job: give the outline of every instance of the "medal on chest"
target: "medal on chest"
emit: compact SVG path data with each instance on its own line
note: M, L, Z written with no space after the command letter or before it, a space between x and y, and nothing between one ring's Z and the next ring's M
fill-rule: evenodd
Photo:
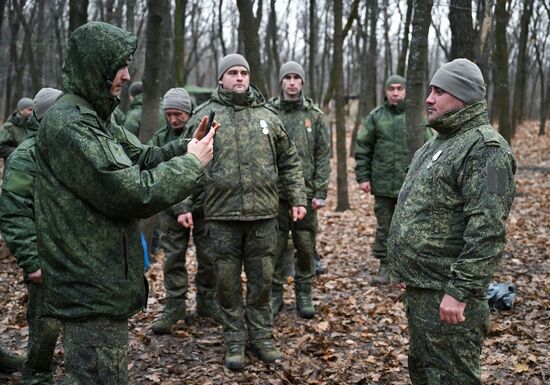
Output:
M428 164L426 168L426 169L430 169L432 167L433 163L437 161L442 153L442 150L440 149L432 156L431 160Z
M262 129L262 133L266 135L270 134L269 133L268 125L266 121L262 119L263 120L260 120L259 124Z
M312 131L312 123L310 119L308 118L305 119L305 123L306 131L309 133L313 132Z

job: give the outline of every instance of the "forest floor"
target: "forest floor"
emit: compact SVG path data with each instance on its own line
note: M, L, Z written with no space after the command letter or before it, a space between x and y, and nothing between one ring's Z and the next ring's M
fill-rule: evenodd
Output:
M190 248L187 259L190 282L188 297L189 319L178 324L171 335L157 336L152 334L151 326L161 313L163 296L161 258L155 263L147 274L151 285L151 293L147 309L130 319L129 384L160 384L165 385L188 384L327 384L409 384L407 369L407 325L400 290L388 286L380 287L371 285L370 278L377 270L378 263L371 255L375 226L372 197L360 192L354 179L353 160L348 159L348 188L351 208L344 212L334 212L336 172L333 172L328 207L319 212L320 231L318 241L318 249L329 272L316 278L314 298L319 314L312 320L303 320L296 314L292 287L285 288L285 308L274 322L274 338L286 357L278 364L266 364L248 354L246 370L235 374L223 367L224 349L220 326L195 315L193 277L196 270L194 248ZM514 142L514 151L518 160L517 193L509 220L506 251L493 281L515 283L517 295L512 311L492 313L490 332L482 352L482 376L484 383L494 385L536 385L550 383L550 209L550 134L538 136L538 125L528 122L520 127ZM0 344L12 351L24 354L28 330L25 318L26 289L14 260L2 243L0 250ZM20 374L0 375L0 384L19 384ZM56 380L62 377L62 345L59 341L55 355L60 364L56 372Z

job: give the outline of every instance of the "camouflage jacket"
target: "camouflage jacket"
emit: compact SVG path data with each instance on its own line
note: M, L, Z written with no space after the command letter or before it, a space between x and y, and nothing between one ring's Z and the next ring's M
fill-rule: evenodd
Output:
M40 265L36 243L36 233L33 198L34 194L33 187L36 170L36 153L35 149L36 133L39 123L33 114L29 120L27 130L29 135L11 154L5 164L2 188L0 196L0 229L6 243L12 254L16 257L18 266L23 269L25 276L40 269Z
M15 149L19 145L27 138L28 134L27 130L28 120L24 118L19 112L14 112L7 120L1 128L0 126L0 158L6 159Z
M514 175L516 168L516 163L509 145L489 124L485 100L445 115L429 125L439 133L417 151L413 159L399 197L392 221L388 246L390 261L390 273L394 281L404 282L408 286L441 290L461 301L476 297L483 298L489 280L494 271L503 252L505 241L505 224L515 193Z
M141 120L142 110L142 102L143 94L140 94L135 97L133 101L130 105L124 124L125 128L132 133L137 137L139 137L139 133Z
M263 96L254 86L250 86L249 91L243 94L228 92L219 87L212 93L211 99L193 111L193 117L188 123L188 127L197 127L202 117L209 115L210 111L216 111L215 120L222 124L214 139L214 158L206 168L203 188L203 192L186 201L186 207L182 211L196 210L203 200L205 220L256 220L277 217L279 204L278 185L279 181L287 192L291 206L306 206L306 196L303 175L296 149L275 112L266 106Z
M166 124L155 133L148 143L150 145L158 146L162 146L180 138L187 138L187 136L181 136L185 133L190 130L186 127L179 130L172 129L168 124Z
M305 180L306 191L308 199L317 198L326 200L330 174L330 156L329 133L324 121L324 115L315 105L312 99L303 97L297 101L286 101L279 97L271 99L269 105L278 111L278 115L295 145L300 158ZM286 199L286 191L279 185L280 197Z
M364 126L358 132L355 151L356 164L355 169L356 179L358 183L370 181L372 194L396 198L405 178L408 165L407 156L408 152L407 145L405 115L405 103L394 106L386 102L372 111L371 111L365 120ZM426 129L425 142L431 135L431 131Z
M111 122L110 115L117 103L105 86L105 79L112 79L116 71L135 50L137 39L129 33L106 23L92 22L79 27L69 38L63 70L63 83L66 93L46 113L37 136L37 172L35 180L35 209L38 247L42 264L45 311L47 315L63 319L80 320L104 317L115 319L127 318L146 305L147 292L137 218L146 218L182 200L199 186L204 173L203 167L196 157L191 154L180 156L186 149L186 142L178 141L168 148L142 146L134 135Z

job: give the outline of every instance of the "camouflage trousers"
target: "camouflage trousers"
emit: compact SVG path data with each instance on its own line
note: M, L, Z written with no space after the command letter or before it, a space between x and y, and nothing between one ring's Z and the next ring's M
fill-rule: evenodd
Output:
M217 293L223 320L225 343L236 342L245 343L247 339L247 328L251 341L271 338L272 332L272 320L270 300L273 270L272 265L277 239L277 224L276 219L250 221L207 221L207 230L212 246L218 280ZM243 266L247 278L246 295L246 304L243 300L241 273Z
M385 261L387 257L387 242L392 218L397 201L397 199L383 196L375 195L374 211L377 221L375 241L373 247L373 255L377 258Z
M163 212L160 223L161 228L160 247L165 251L165 259L163 268L164 278L164 284L167 299L185 299L187 291L188 277L186 266L186 255L191 231L183 227L172 217ZM195 281L197 294L197 299L209 301L213 301L215 296L216 282L213 260L208 249L209 240L206 238L204 217L197 215L193 215L194 227L192 233L197 255L197 273L195 277Z
M39 309L37 308L43 304L43 291L40 284L36 284L31 282L28 286L28 301L27 318L29 326L29 331L27 351L27 357L22 368L22 374L21 385L53 384L53 377L54 363L53 356L57 340L61 329L61 322L52 318L38 318Z
M410 342L408 363L410 378L413 385L481 385L480 374L480 357L483 341L487 334L489 326L489 308L485 298L474 299L468 300L465 310L465 322L458 324L451 324L443 323L439 318L439 306L444 295L442 291L406 287L406 303Z
M79 322L64 322L65 375L65 385L128 385L128 361L127 357L128 347L128 320L113 320L100 318L94 320Z
M295 263L294 269L295 273L294 280L297 283L310 284L314 281L315 275L315 258L314 253L317 228L317 213L311 207L311 200L308 200L307 213L303 220L297 222L293 222L288 201L284 200L280 200L279 209L279 214L277 218L278 228L277 247L273 264L274 271L273 278L274 283L282 285L286 282L286 272L290 270L285 264L284 252L287 248L289 231L291 232L293 245L296 250L294 259Z

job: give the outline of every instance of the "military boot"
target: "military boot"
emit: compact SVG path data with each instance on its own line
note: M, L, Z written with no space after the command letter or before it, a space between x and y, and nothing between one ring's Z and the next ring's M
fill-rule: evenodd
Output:
M273 283L272 286L272 295L271 300L272 316L274 317L282 310L283 306L283 286L279 284Z
M296 284L295 290L297 307L299 314L302 318L313 318L315 315L315 309L312 300L312 291L311 284Z
M224 360L224 364L228 369L233 370L240 370L244 369L245 365L245 348L243 343L237 342L230 342L232 343L227 343L226 347L226 351Z
M15 372L20 370L25 360L25 357L19 356L15 354L9 352L0 347L0 371L8 373Z
M258 356L262 361L269 363L273 362L283 357L282 353L275 347L271 338L255 340L251 342L251 348L252 352Z
M389 284L388 271L388 264L386 259L380 259L380 263L379 270L377 274L372 280L373 283L379 285Z
M179 299L169 299L165 306L162 317L153 325L152 329L155 334L166 334L171 332L171 327L180 320L182 320L185 318L186 314L185 300Z

